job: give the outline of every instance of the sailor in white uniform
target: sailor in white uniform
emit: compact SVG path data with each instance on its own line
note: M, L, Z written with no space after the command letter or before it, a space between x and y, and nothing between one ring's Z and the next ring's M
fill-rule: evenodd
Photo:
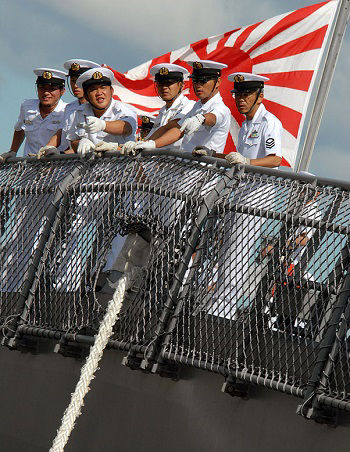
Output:
M209 309L210 313L228 318L234 318L237 309L245 306L251 301L249 295L255 292L253 287L248 287L248 291L242 289L247 287L246 281L251 280L251 274L254 269L254 262L251 261L259 248L259 243L265 219L244 213L228 212L225 216L224 221L227 225L219 263L219 269L218 286L223 285L217 288L219 294L217 299ZM234 73L227 78L234 82L234 94L237 108L246 118L239 133L237 147L237 152L232 152L225 157L230 164L247 164L258 166L275 168L280 165L282 158L282 146L281 142L282 126L280 121L273 115L267 111L262 103L264 83L268 78L249 73ZM274 199L274 188L272 184L257 182L243 181L236 190L233 201L246 206L267 209L273 205Z
M73 114L78 107L87 101L84 96L83 89L78 87L76 83L79 76L91 68L101 67L100 64L88 60L80 59L71 59L66 61L63 65L66 71L68 72L70 92L77 99L66 105L63 122L63 128L58 130L50 139L46 146L41 148L38 153L38 157L39 159L45 156L59 154L59 151L68 151L68 153L74 152L68 148L70 148L70 144L67 138L68 131L70 130L74 116Z
M158 116L155 118L153 126L149 133L147 138L159 136L158 130L167 125L170 121L182 119L192 108L195 102L189 99L182 93L184 85L184 80L190 73L183 67L175 64L165 63L161 63L150 68L150 74L154 79L156 91L165 104L160 110ZM132 154L136 143L131 141L123 145L123 153ZM173 143L172 147L177 148L181 148L182 138Z
M199 60L192 62L186 62L194 68L191 75L194 91L199 100L195 103L190 111L180 120L174 119L163 126L150 136L149 140L142 143L137 143L133 149L135 151L143 149L150 149L160 148L175 144L179 139L183 139L181 148L186 151L191 151L198 145L205 146L218 152L222 152L225 146L230 125L231 115L229 108L225 105L220 95L219 90L221 82L221 70L227 67L227 65L213 61L205 60Z
M160 110L158 115L155 120L154 125L149 135L150 136L154 134L159 128L167 124L174 119L180 120L190 111L195 103L194 101L187 98L182 92L184 85L184 79L190 74L187 70L181 66L174 64L161 63L150 68L150 74L154 77L156 89L159 96L166 103ZM181 139L173 143L172 147L179 148L181 147L182 138Z
M144 115L140 118L139 116L139 123L140 127L139 128L139 132L137 135L137 141L144 141L149 134L153 127L154 123L154 117Z
M116 149L118 145L117 141L122 142L135 136L137 124L137 116L134 109L112 98L113 91L112 84L114 77L113 72L106 68L101 67L87 70L77 79L77 86L84 89L84 96L88 102L83 104L75 111L71 129L66 137L81 156L92 150L97 149L99 144L105 147L109 145ZM83 193L77 198L76 202L79 207L79 213L75 216L67 235L67 253L61 257L61 265L57 272L58 277L55 284L57 290L70 291L75 291L79 289L86 262L91 250L81 248L82 238L89 231L94 231L96 226L89 210L92 201L104 194ZM119 235L113 239L112 249L106 259L113 263L126 238ZM104 270L110 270L107 266Z
M36 83L37 87L38 99L30 99L22 102L19 117L16 124L11 147L11 151L0 156L1 163L10 157L14 157L25 139L24 155L36 154L41 146L46 143L54 132L61 127L66 104L61 100L64 90L66 76L64 72L48 68L40 68L33 70L37 77ZM5 216L6 220L2 236L0 238L0 246L2 250L2 256L3 268L8 270L12 268L14 262L20 260L24 270L37 247L41 232L46 220L42 213L43 204L47 195L38 193L35 198L35 204L31 203L23 196L14 194L8 202L4 202ZM9 273L8 277L4 276L0 286L0 291L19 291L23 283L23 272L19 272L13 278ZM38 220L32 227L28 227L37 216ZM23 241L28 248L26 253L23 249Z
M33 70L37 78L36 83L37 87L38 99L29 99L22 102L18 119L15 125L15 129L11 146L10 152L5 153L0 156L0 163L5 161L8 157L15 157L25 138L24 155L33 154L37 154L40 148L45 145L58 129L62 128L65 107L66 103L60 100L65 91L65 87L66 73L55 69L47 68L38 68Z
M281 164L282 154L281 138L282 132L282 126L280 121L274 115L267 111L262 103L264 96L264 82L269 80L268 78L253 74L247 73L235 73L228 76L229 81L234 81L234 89L231 91L234 95L237 108L239 112L245 115L246 119L243 123L239 133L237 147L237 152L232 152L225 157L231 165L239 163L267 167L277 167Z
M114 79L113 72L106 68L102 68L90 69L82 74L77 80L77 86L84 89L84 96L88 102L82 105L75 111L74 116L70 130L67 135L67 139L70 140L73 149L83 156L88 152L96 149L96 151L114 150L118 150L118 143L121 144L131 140L135 140L137 125L137 117L136 112L132 107L112 98L113 92L112 83Z

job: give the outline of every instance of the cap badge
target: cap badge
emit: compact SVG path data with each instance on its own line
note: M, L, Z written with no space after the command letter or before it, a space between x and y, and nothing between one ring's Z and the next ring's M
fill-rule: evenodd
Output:
M94 71L92 78L96 80L102 79L103 76L101 72L97 71L95 73Z
M71 65L71 70L74 71L78 71L80 68L80 64L75 62Z
M142 116L142 122L145 123L149 123L150 122L150 118L146 116Z
M234 81L238 83L244 82L245 79L243 75L239 74L237 74L236 76L235 74Z
M165 67L161 67L159 71L159 74L162 75L168 75L169 73L169 72L168 68Z
M203 68L203 64L201 62L195 61L193 64L193 68L196 69L201 69Z
M42 77L45 79L51 79L52 77L52 73L49 71L44 71Z

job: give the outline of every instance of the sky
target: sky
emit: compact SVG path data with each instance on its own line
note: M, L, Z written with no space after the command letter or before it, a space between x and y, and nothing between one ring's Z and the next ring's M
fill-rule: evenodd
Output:
M86 59L107 64L119 71L124 72L150 59L203 38L219 34L315 3L315 0L245 0L243 4L234 0L152 0L145 2L138 0L119 1L111 0L100 2L93 0L0 0L0 50L1 60L0 83L0 153L8 152L13 134L13 126L18 117L21 100L35 97L35 77L32 70L37 67L47 67L63 69L63 62L71 58ZM345 36L309 170L319 176L350 181L350 157L348 127L348 119L350 115L350 85L349 81L350 63L350 33L348 28ZM68 91L63 98L67 103L74 100Z

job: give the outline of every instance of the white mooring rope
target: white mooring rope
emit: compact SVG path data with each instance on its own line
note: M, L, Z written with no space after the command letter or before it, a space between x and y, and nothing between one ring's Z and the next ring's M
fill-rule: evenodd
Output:
M91 347L89 356L87 357L86 362L82 368L80 378L74 393L72 395L70 403L63 415L61 425L54 440L51 448L49 452L62 452L74 427L76 420L81 413L81 408L84 403L84 397L90 389L89 385L93 379L104 350L112 333L114 325L121 309L125 291L126 283L126 276L123 276L119 281L116 289L111 300L108 305L107 311L102 321L93 346Z

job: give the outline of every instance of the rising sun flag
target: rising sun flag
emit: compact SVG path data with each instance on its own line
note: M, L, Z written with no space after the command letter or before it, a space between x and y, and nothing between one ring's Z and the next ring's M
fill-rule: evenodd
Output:
M222 81L220 92L225 103L231 110L231 125L224 153L235 151L235 143L244 118L238 111L230 91L234 84L226 79L229 74L235 72L251 72L268 77L270 81L266 82L264 103L267 109L279 118L283 126L283 165L294 167L302 130L312 90L338 4L337 0L331 0L306 7L271 18L264 21L201 40L165 54L136 67L123 74L111 68L115 74L116 82L114 86L115 97L135 107L139 114L155 116L164 103L157 95L149 68L158 63L174 63L182 66L191 71L191 67L186 61L211 60L227 64L229 68L222 70ZM184 92L190 99L196 100L190 81L186 81Z

